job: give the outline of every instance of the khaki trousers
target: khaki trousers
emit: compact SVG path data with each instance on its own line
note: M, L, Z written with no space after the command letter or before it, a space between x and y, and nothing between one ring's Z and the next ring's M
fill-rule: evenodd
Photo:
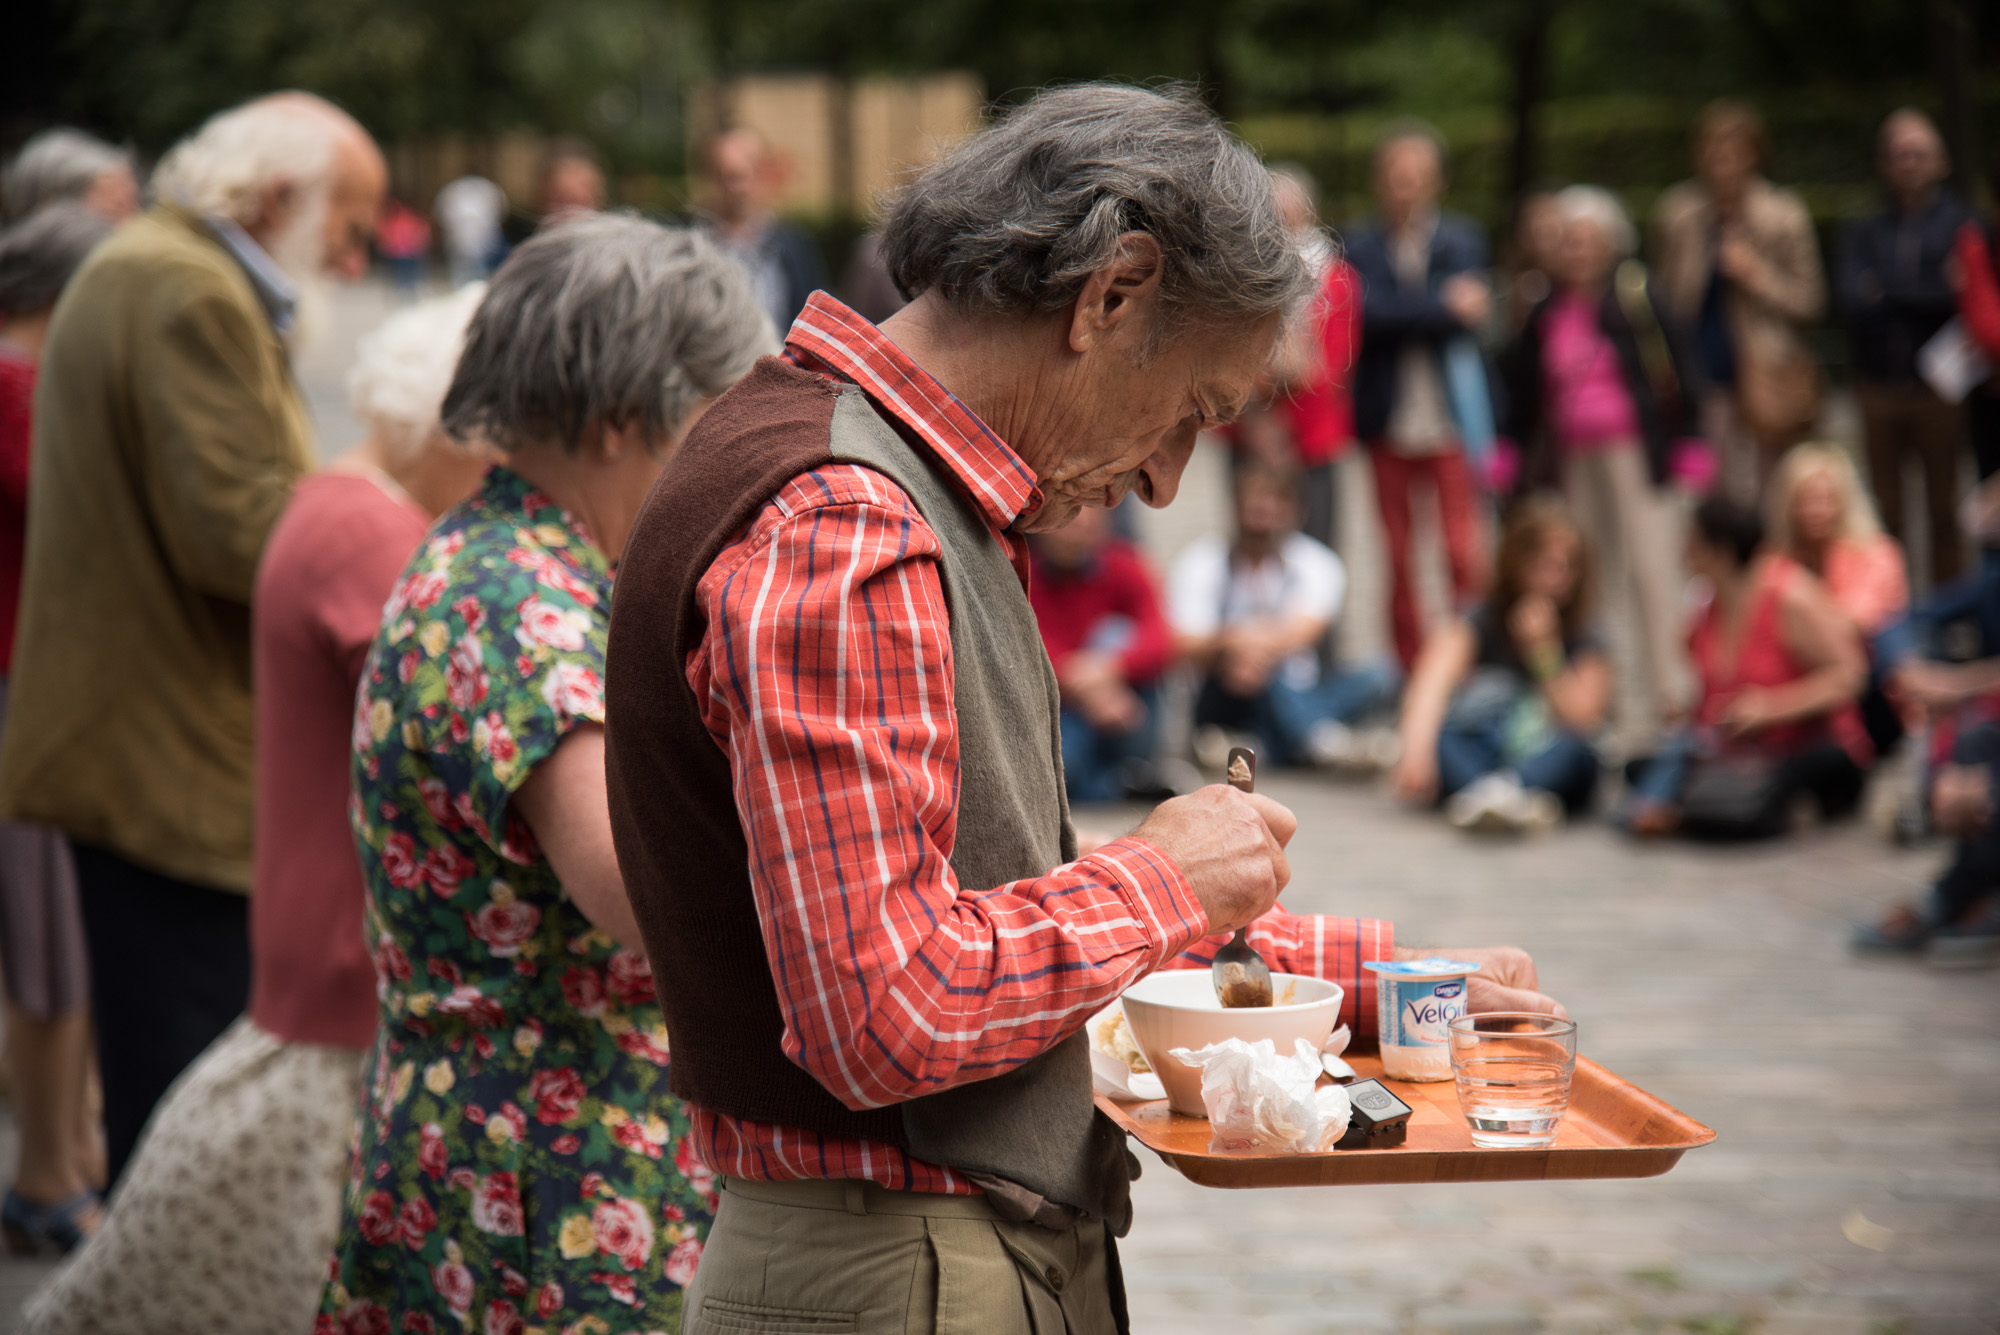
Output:
M1115 1263L1104 1224L1090 1221L1061 1232L1002 1219L984 1198L890 1191L871 1184L846 1181L761 1182L732 1179L723 1182L720 1205L684 1303L682 1335L1113 1335L1120 1327L1114 1304Z
M1661 720L1691 702L1692 674L1685 652L1682 622L1685 582L1680 565L1679 517L1670 496L1653 487L1642 445L1635 440L1565 455L1563 484L1573 513L1591 547L1602 576L1602 592L1609 605L1621 730L1629 744L1649 743Z

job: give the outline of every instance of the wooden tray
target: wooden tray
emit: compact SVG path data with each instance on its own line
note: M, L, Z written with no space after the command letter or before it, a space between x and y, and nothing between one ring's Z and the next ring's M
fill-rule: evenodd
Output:
M1458 1105L1453 1082L1417 1083L1382 1080L1413 1109L1405 1146L1378 1150L1342 1150L1313 1155L1292 1155L1255 1151L1211 1152L1208 1121L1173 1113L1165 1100L1119 1103L1099 1094L1096 1103L1111 1120L1192 1181L1209 1187L1236 1188L1521 1180L1655 1177L1670 1170L1687 1150L1709 1144L1717 1133L1643 1090L1579 1056L1573 1081L1571 1104L1549 1149L1487 1149L1475 1148ZM1346 1058L1360 1078L1381 1077L1381 1062L1375 1054L1350 1052Z

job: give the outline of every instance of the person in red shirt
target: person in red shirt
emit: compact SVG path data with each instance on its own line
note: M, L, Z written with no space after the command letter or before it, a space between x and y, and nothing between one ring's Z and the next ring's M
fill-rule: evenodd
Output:
M1337 255L1319 221L1317 184L1303 168L1284 163L1272 169L1274 200L1287 230L1319 278L1319 293L1308 318L1299 322L1273 356L1268 400L1251 408L1225 432L1240 463L1252 460L1298 471L1301 481L1301 532L1330 548L1336 547L1337 463L1356 443L1350 380L1360 332L1359 286L1356 271Z
M1061 691L1062 751L1066 789L1072 802L1114 801L1129 797L1173 796L1176 785L1156 766L1160 680L1174 658L1173 635L1161 608L1155 577L1138 549L1113 534L1109 510L1088 507L1062 529L1031 536L1032 574L1028 595Z

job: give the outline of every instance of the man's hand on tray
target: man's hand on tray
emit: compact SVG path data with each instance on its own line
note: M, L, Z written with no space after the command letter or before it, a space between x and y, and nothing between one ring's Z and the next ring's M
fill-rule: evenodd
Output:
M1551 1014L1567 1018L1567 1010L1557 1001L1540 991L1535 962L1526 951L1510 946L1482 947L1398 947L1393 951L1394 960L1410 960L1437 957L1479 962L1484 967L1468 979L1467 1001L1470 1013L1517 1011Z

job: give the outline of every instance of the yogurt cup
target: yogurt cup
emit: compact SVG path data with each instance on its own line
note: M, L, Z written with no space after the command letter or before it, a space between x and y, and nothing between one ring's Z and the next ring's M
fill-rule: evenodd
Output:
M1380 1055L1386 1077L1411 1082L1439 1082L1451 1079L1449 1032L1451 1021L1467 1014L1467 978L1482 967L1480 963L1435 957L1417 960L1367 962L1362 966L1377 974Z

